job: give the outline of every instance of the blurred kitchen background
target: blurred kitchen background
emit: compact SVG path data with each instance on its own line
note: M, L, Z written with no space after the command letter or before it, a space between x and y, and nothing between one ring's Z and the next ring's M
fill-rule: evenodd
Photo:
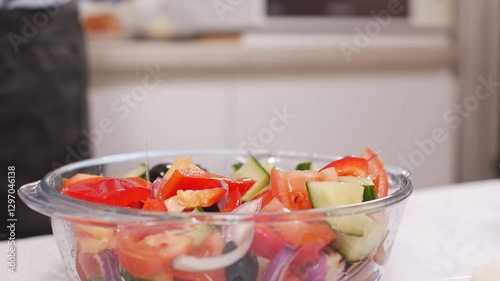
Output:
M148 0L144 1L79 1L81 18L86 31L90 76L88 92L90 130L87 134L95 156L143 150L179 149L232 148L287 150L344 155L361 153L367 145L380 152L385 163L404 167L412 172L415 187L420 188L458 182L498 177L500 153L500 101L499 97L500 1L478 0L379 0L375 1L351 0ZM71 160L77 160L78 154L69 153Z

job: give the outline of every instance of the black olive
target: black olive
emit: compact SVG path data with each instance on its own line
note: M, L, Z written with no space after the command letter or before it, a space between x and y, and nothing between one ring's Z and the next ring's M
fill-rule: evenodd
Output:
M163 178L163 177L169 169L170 169L171 165L170 163L161 163L156 165L149 170L149 177L151 181L153 181L157 179L159 177Z
M208 207L204 207L202 208L204 212L220 212L220 210L217 204L214 204Z
M248 253L233 264L229 266L225 269L225 273L227 281L257 281L259 266L256 257ZM228 253L232 251L238 247L234 241L229 241L225 246L223 252Z

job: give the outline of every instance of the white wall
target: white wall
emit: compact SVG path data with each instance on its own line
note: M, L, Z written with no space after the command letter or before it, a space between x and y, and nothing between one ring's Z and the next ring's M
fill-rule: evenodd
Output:
M213 148L236 148L251 137L256 137L260 145L272 150L292 150L343 155L360 153L367 145L383 152L382 158L387 164L402 165L402 158L416 165L413 178L416 187L444 184L455 180L453 153L456 141L453 132L442 116L456 98L455 82L452 74L444 69L421 71L334 73L311 73L306 75L290 74L216 75L199 77L174 75L161 78L161 84L151 86L143 100L140 95L128 105L120 96L125 96L143 86L144 73L116 76L94 75L89 97L91 124L95 131L103 120L109 120L111 124L101 141L96 143L94 151L96 156L133 151L144 150L147 142L148 149ZM448 139L445 143L435 144L435 149L421 160L418 156L425 155L415 142L430 138L436 128L442 128ZM273 126L269 123L277 115L272 111L285 109L295 116L283 129L278 122ZM268 133L273 128L272 138Z

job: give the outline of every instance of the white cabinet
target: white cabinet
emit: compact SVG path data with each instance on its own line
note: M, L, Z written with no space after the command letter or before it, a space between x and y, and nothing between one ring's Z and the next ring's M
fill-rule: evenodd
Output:
M309 72L305 74L278 73L270 74L222 74L192 75L172 73L168 76L147 84L142 80L149 75L147 71L109 76L94 75L89 94L91 125L95 131L103 120L111 121L112 126L95 145L94 152L95 156L142 150L147 146L149 150L158 149L246 148L263 147L272 150L288 150L346 155L360 153L367 145L382 152L382 159L388 164L411 168L416 188L454 182L456 134L442 117L456 98L455 80L452 74L444 69L429 69L420 71L324 72ZM444 142L431 140L436 129L443 133L440 139L447 138Z

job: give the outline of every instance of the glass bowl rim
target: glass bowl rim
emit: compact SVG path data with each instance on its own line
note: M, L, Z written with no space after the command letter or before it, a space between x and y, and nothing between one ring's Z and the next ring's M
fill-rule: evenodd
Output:
M209 150L159 150L117 154L89 159L68 164L49 172L37 185L37 196L42 198L46 205L36 203L31 196L21 194L22 199L35 210L48 216L105 223L132 223L182 221L191 220L207 221L211 223L235 223L247 221L269 221L271 216L272 221L288 221L314 217L321 218L333 216L375 212L404 200L409 197L413 190L409 172L401 168L388 165L384 166L389 175L395 176L402 182L396 191L383 198L346 206L291 211L293 212L239 214L229 213L193 213L189 212L179 213L168 213L110 206L75 199L64 195L51 186L50 182L65 173L79 169L93 166L133 160L146 159L146 157L191 156L225 156L238 155L244 156L255 155L259 157L266 156L273 157L301 157L319 160L332 161L343 157L326 154L263 150L257 151L221 149L211 149Z

